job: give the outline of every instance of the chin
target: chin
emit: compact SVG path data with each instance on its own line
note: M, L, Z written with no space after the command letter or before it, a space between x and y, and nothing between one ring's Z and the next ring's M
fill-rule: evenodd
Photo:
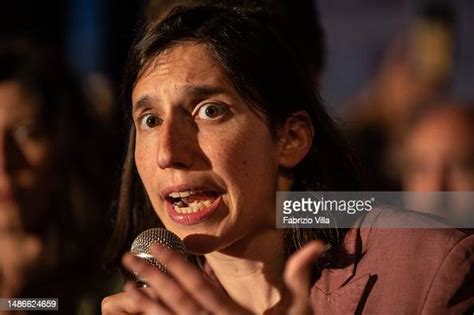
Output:
M187 252L191 254L198 255L204 255L215 251L219 249L221 244L221 238L213 235L196 233L194 234L190 234L184 237L183 239Z

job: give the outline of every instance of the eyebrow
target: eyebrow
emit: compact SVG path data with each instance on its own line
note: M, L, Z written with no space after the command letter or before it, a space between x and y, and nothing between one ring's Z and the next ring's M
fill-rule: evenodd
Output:
M143 107L150 107L153 102L152 97L145 95L145 96L140 98L137 102L133 104L132 109L133 113L134 112L138 110Z
M185 93L190 95L192 97L196 98L200 98L218 94L225 94L230 92L224 88L220 87L204 85L198 85L200 86L192 85L185 85L183 88Z
M228 90L222 87L219 87L207 85L185 85L180 89L184 95L185 94L187 98L189 97L194 99L199 98L203 98L208 97L213 95L224 94L231 94ZM139 109L143 107L149 107L152 103L161 101L157 98L149 95L144 95L146 96L141 97L137 102L133 104L132 109L133 111L137 111Z

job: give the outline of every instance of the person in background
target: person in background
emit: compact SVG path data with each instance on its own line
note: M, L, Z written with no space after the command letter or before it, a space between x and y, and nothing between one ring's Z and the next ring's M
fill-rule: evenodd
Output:
M423 9L409 29L394 40L387 51L373 81L355 98L347 104L347 109L344 117L347 123L347 134L359 156L362 166L363 172L371 190L400 190L401 186L400 179L395 170L393 159L400 142L411 116L419 109L432 103L448 94L453 71L455 40L455 17L449 6L441 5L429 5Z
M474 112L472 108L458 105L454 103L448 104L438 105L422 112L412 122L411 127L407 130L402 151L403 155L402 182L404 191L474 191L474 185L474 131Z
M59 298L61 314L74 314L81 309L93 310L95 301L80 298L89 295L98 285L95 280L100 278L99 258L105 239L103 224L110 197L110 168L103 159L110 161L95 120L71 71L55 49L26 39L2 42L0 46L0 297L40 297Z
M415 115L406 131L400 150L398 170L400 169L402 187L404 191L419 192L474 191L474 140L472 136L474 132L474 110L470 105L464 106L455 100L446 100L441 103L425 109ZM462 223L468 213L456 213L452 207L445 205L443 209L439 209L442 213L436 213ZM430 211L428 205L418 205L417 208ZM468 211L474 212L470 203ZM433 212L439 208L435 206L431 209Z

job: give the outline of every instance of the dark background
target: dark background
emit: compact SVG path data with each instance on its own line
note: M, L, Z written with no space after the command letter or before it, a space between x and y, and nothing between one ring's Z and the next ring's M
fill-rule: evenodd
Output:
M322 77L322 91L329 105L339 110L347 100L356 94L373 75L379 64L384 51L396 35L409 27L414 20L417 10L426 3L448 3L453 9L456 16L456 50L455 71L452 92L455 96L466 99L474 99L474 42L472 38L474 31L474 1L468 0L441 1L385 0L318 0L317 4L321 20L327 34L327 42L328 62ZM0 13L0 39L22 37L27 36L55 43L63 49L76 69L84 77L96 72L105 74L117 88L120 80L120 74L133 34L133 30L137 20L141 17L141 11L146 1L104 0L52 0L44 1L26 0L16 2L10 1L2 3Z

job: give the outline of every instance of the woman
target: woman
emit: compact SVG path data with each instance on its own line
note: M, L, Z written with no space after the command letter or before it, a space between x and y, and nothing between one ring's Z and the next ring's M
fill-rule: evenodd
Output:
M294 313L330 312L335 307L329 291L322 300L316 288L343 279L337 275L331 278L328 272L354 270L354 258L359 252L353 243L360 241L358 229L280 230L275 228L275 192L290 190L357 190L358 185L351 161L332 121L312 90L309 77L298 64L298 58L284 43L265 15L259 12L208 6L175 11L160 24L147 26L138 37L131 51L125 79L125 100L132 119L128 150L124 168L114 242L120 257L135 236L145 228L161 225L178 235L184 242L189 252L204 262L204 270L200 270L164 247L153 252L167 266L172 278L166 276L129 254L124 257L124 267L144 278L150 287L138 290L134 284L126 285L125 292L103 299L103 314L143 313L147 314L176 313L190 314L205 313ZM362 296L347 293L347 302L339 302L353 311L367 309L381 312L388 310L364 296L364 288L377 299L380 289L356 279ZM466 236L450 230L457 240Z
M109 179L106 166L100 166L99 151L95 148L98 141L95 124L77 83L66 64L52 48L27 40L3 42L0 48L0 141L1 145L0 174L0 298L48 297L60 299L60 311L65 314L73 314L79 306L79 297L94 285L93 276L98 266L98 252L103 239L97 226L103 218L101 214L109 202L105 182ZM102 170L101 176L96 176L98 168ZM80 279L83 285L78 285Z

